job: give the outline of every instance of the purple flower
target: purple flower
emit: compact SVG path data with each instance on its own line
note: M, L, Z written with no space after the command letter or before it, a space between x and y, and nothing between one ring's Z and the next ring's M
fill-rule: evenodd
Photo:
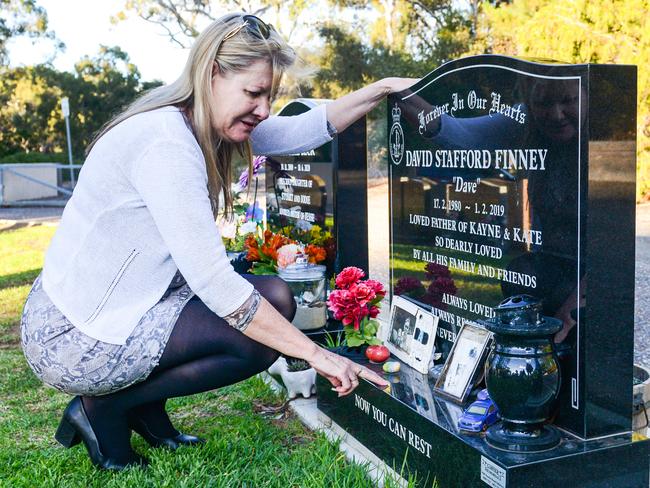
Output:
M248 167L241 172L238 183L240 191L244 191L248 186L248 180L249 174ZM257 175L260 169L266 161L266 156L255 156L253 160L253 176Z
M402 295L409 292L420 289L423 291L423 285L416 277L406 276L399 279L394 288L394 295Z
M426 274L425 275L427 280L433 281L439 277L446 278L450 278L451 274L447 266L441 265L434 263L428 263L425 267Z
M444 277L438 277L430 284L427 290L427 294L431 296L436 299L442 299L443 294L454 295L458 292L453 279Z
M264 211L260 207L257 201L253 204L248 206L245 213L245 221L252 220L258 222L263 220Z

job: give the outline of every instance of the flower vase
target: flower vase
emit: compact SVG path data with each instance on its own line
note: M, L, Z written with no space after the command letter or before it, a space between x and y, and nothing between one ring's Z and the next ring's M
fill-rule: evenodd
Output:
M312 367L306 370L294 372L286 371L281 376L284 384L287 390L288 399L295 399L300 393L304 398L308 398L316 392L316 372Z
M300 394L306 399L316 392L315 381L316 383L316 371L312 368L300 371L289 371L287 362L285 358L281 356L278 360L269 367L267 371L271 375L280 378L287 392L288 399L294 399Z

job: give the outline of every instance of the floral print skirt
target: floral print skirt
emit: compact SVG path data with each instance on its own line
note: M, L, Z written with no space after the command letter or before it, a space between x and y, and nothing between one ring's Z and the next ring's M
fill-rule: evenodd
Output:
M40 275L32 287L24 308L21 323L21 338L23 350L28 363L38 378L47 384L63 392L74 395L102 395L120 390L146 379L158 363L178 317L184 306L195 295L186 283L169 289L165 296L144 315L124 345L111 344L91 338L74 327L56 307L42 288Z

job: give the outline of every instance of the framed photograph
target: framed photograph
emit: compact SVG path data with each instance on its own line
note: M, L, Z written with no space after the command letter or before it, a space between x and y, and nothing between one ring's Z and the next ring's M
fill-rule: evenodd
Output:
M434 316L429 312L402 297L396 296L392 300L390 319L385 333L384 342L387 348L399 359L423 374L427 374L433 353L438 321L438 317Z
M435 385L435 391L458 403L464 403L473 386L480 380L483 365L487 356L492 338L492 333L478 326L466 323L461 329L439 377Z

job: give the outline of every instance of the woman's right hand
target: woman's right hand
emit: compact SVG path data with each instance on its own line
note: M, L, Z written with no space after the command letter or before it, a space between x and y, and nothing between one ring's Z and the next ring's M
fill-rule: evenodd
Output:
M387 387L389 383L372 371L365 367L353 362L346 358L333 353L322 348L318 347L312 358L308 359L309 364L321 375L328 379L333 386L333 390L338 392L339 397L347 395L353 391L359 384L359 378L363 378L372 382L381 387Z

